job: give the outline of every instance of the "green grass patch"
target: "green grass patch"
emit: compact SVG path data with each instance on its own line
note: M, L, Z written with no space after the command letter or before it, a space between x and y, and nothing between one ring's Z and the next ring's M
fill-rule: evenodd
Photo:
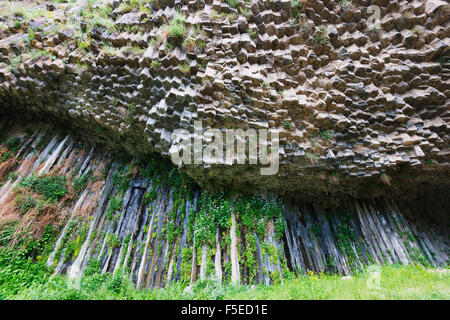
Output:
M14 254L10 251L1 251L0 264L0 298L7 299L62 299L66 300L103 299L109 300L122 299L154 300L161 299L167 299L171 300L182 299L232 300L236 299L249 300L253 299L270 300L287 299L292 300L317 299L321 300L338 299L358 300L363 299L377 300L382 299L390 300L403 299L449 299L450 280L448 274L439 275L419 266L385 266L379 269L380 280L378 286L369 285L372 274L369 269L350 279L345 279L337 275L317 275L311 274L292 279L284 283L271 286L266 285L250 286L245 285L237 286L224 286L211 281L200 281L194 284L188 292L183 293L186 285L179 282L170 284L164 288L139 291L135 289L133 283L119 273L113 276L109 274L100 275L100 263L95 260L91 261L79 284L75 284L64 276L58 275L51 276L49 271L44 264L40 263L33 264L19 254ZM11 264L7 263L7 257L14 260ZM20 262L15 261L18 257Z
M48 225L39 241L26 236L20 243L13 247L8 246L15 229L15 224L0 225L0 299L55 299L59 300L106 299L185 299L189 300L198 299L240 299L244 300L257 299L265 300L288 299L349 299L353 300L368 299L450 299L450 275L448 267L437 272L419 265L411 265L407 266L393 265L380 266L372 265L348 278L337 275L308 273L297 277L292 274L284 279L284 283L279 282L275 285L243 285L237 286L221 285L213 281L199 281L192 285L189 291L185 289L189 282L191 264L182 265L182 278L188 281L173 282L164 288L138 291L128 276L122 277L122 271L115 274L101 274L101 263L95 259L90 261L81 279L73 281L62 275L54 275L46 263L47 258L53 248L58 232L54 227ZM74 222L72 224L74 228L80 227L78 232L68 231L72 236L66 242L73 242L74 255L85 237L87 230L85 225ZM192 254L191 248L183 248L183 261L189 261ZM108 235L108 245L112 247L118 244L118 239L113 235Z
M32 174L21 181L19 184L20 187L28 188L35 192L40 194L44 196L46 200L52 201L56 201L62 198L67 192L66 184L66 180L65 176L47 175L39 176Z

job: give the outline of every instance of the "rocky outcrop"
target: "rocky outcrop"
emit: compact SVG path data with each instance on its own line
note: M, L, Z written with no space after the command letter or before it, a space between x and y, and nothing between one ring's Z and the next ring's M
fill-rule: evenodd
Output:
M0 138L0 157L9 158L0 163L0 218L2 223L17 221L21 232L38 237L46 224L58 227L59 236L47 263L55 272L65 274L72 278L79 278L88 267L96 266L103 273L121 273L133 280L138 288L162 287L172 281L181 281L185 284L206 279L218 279L224 283L279 283L297 274L328 272L350 274L370 264L397 263L401 264L418 263L433 266L448 266L448 199L443 195L439 202L429 199L407 204L380 198L368 200L352 200L338 207L327 207L321 202L302 202L295 198L275 199L275 195L248 196L236 194L211 193L200 189L187 177L179 174L175 168L156 159L144 161L133 159L119 161L99 146L83 144L72 134L48 125L29 124L9 127ZM39 179L52 182L48 193L46 187L37 188Z
M142 1L140 9L120 0L77 8L55 4L55 9L28 19L19 16L3 17L4 29L1 33L0 84L0 110L5 116L13 113L20 117L31 115L59 122L83 134L91 141L101 141L111 147L136 155L156 152L167 158L173 130L184 128L193 131L193 121L202 120L204 128L278 129L280 133L281 168L277 176L260 176L255 166L189 165L184 168L198 183L213 183L218 186L243 186L302 195L306 198L347 194L356 197L371 197L399 192L416 192L431 185L446 190L449 184L449 145L448 82L449 8L447 2L436 0L410 1L237 1L235 7L218 0L201 1ZM381 20L372 19L377 10L370 6L378 6ZM402 183L404 175L411 177L407 183Z

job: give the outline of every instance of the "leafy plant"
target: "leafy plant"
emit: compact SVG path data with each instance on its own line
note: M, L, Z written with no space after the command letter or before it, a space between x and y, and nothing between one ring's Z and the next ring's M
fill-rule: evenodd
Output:
M334 134L334 131L332 130L324 130L319 133L319 137L323 140L326 140L327 141L333 138Z
M302 11L303 3L300 1L302 0L291 0L291 5L290 16L296 19L298 19L300 15L301 9Z
M317 164L319 160L319 158L316 154L309 152L305 152L305 156L308 161L312 164Z
M287 129L288 130L292 130L293 128L293 127L292 123L288 121L284 121L282 124L283 128Z
M183 63L179 65L180 71L186 74L190 72L190 67L188 63Z
M58 200L64 196L67 192L66 184L66 180L65 176L49 175L37 176L33 174L23 179L18 186L28 188L44 196L46 200L54 201Z
M167 28L168 39L166 44L166 48L170 49L170 47L175 47L181 45L183 40L186 36L187 35L186 24L186 18L182 15L178 13L171 21L168 27Z
M89 170L89 172L84 174L77 178L73 181L73 189L75 193L78 193L86 187L90 180L92 174L92 170Z
M27 214L26 213L37 205L37 201L32 196L28 194L29 195L23 195L25 196L19 195L16 199L16 207L20 212L23 215Z
M226 0L226 2L231 6L229 7L235 8L240 4L240 0Z
M160 62L156 60L152 60L151 65L153 68L158 68L162 65L161 64Z
M353 1L351 0L340 0L339 5L340 3L340 6L346 9L350 8L353 4Z
M324 45L328 45L330 44L330 40L327 34L327 27L324 25L320 25L318 28L318 30L315 35L314 37L314 41L317 43L323 44Z
M0 150L0 163L5 161L9 159L19 148L21 143L21 139L19 137L15 137L7 140L4 145L6 149L2 151L1 147Z

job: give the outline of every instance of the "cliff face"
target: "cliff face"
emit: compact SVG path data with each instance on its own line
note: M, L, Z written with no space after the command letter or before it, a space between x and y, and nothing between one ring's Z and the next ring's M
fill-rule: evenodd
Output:
M449 5L441 0L405 1L151 1L140 0L37 5L31 2L1 2L0 35L0 225L16 223L15 242L26 233L38 238L46 225L57 225L60 234L48 262L54 271L78 278L90 263L97 263L103 272L120 272L132 278L138 288L158 287L179 279L186 283L213 277L228 283L275 283L305 271L350 273L370 264L415 262L435 266L448 265L449 151ZM214 164L184 165L179 172L171 163L169 156L175 130L186 129L195 138L194 123L201 120L203 129L267 129L279 131L280 171L275 175L260 175L260 165L234 165ZM275 147L268 142L259 151Z
M274 195L248 196L205 191L200 189L187 177L179 174L175 168L157 159L145 161L134 159L116 161L112 155L99 147L80 144L72 135L48 125L18 124L6 127L8 134L1 137L1 156L4 161L0 163L0 226L16 224L12 244L27 236L40 237L47 225L54 225L59 235L47 263L55 272L65 274L72 278L79 278L87 267L94 265L103 272L121 273L134 281L137 288L163 287L171 281L181 281L186 284L202 279L218 279L224 283L262 283L271 284L287 281L295 274L326 272L349 274L371 264L397 263L402 264L417 263L435 267L448 265L448 201L424 200L406 205L387 199L353 200L338 207L326 207L319 201L307 203L292 199L276 199Z
M295 192L308 198L322 194L350 194L357 197L370 197L393 192L377 186L381 179L398 191L413 185L420 189L427 185L448 187L449 116L448 111L448 82L449 6L444 0L412 1L227 1L210 1L96 2L25 7L28 13L2 17L0 72L0 112L33 115L62 123L108 145L135 155L156 152L168 158L173 131L184 127L194 135L194 121L202 121L203 129L275 129L280 131L280 170L276 176L261 176L255 165L187 165L184 169L199 182L225 186L250 184L251 188ZM401 177L408 175L414 183L401 184Z

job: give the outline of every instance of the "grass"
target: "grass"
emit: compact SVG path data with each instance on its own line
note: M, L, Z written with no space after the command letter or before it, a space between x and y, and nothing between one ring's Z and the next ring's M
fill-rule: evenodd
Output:
M117 55L122 53L126 55L134 54L136 55L140 55L144 53L146 49L141 48L138 46L133 46L129 45L118 48L107 44L102 45L102 50L107 54L112 56Z
M353 1L351 0L341 0L339 4L340 4L340 6L346 9L347 9L353 6Z
M301 0L291 0L291 7L290 16L294 18L298 19L301 11L302 10L302 6L303 4Z
M327 34L327 29L325 25L320 25L318 28L318 30L315 35L314 37L314 41L317 43L319 43L325 45L330 45L330 40Z
M20 17L24 20L26 21L40 17L44 16L46 12L42 7L25 7L21 4L17 2L11 2L9 3L8 2L4 3L5 6L4 11L0 13L0 16L5 17Z
M251 286L244 285L238 286L223 286L211 281L200 281L194 284L190 290L184 290L186 286L181 283L171 283L165 288L139 291L134 288L134 284L119 273L115 275L106 274L100 275L100 264L96 261L91 262L80 281L72 281L61 275L51 275L48 269L41 263L31 264L27 261L20 263L13 263L14 269L6 265L4 260L0 259L0 297L7 299L54 299L75 300L92 299L109 300L114 299L145 300L162 299L175 300L182 299L189 300L193 299L202 300L249 300L253 299L266 300L293 299L297 300L312 299L348 299L352 300L367 299L449 299L450 280L448 274L442 275L435 274L420 266L385 266L380 269L380 279L379 286L370 286L370 278L374 276L367 270L350 279L344 279L336 275L319 275L311 274L288 280L283 284L269 286L265 285Z
M187 32L185 25L186 23L186 18L180 14L177 14L174 19L170 22L170 24L168 28L168 35L175 38L183 38L186 36Z
M190 68L189 64L185 62L186 63L181 63L179 66L180 71L181 71L186 74L188 74L190 72Z
M211 280L197 282L186 289L188 282L184 281L171 283L164 288L137 291L128 276L123 277L120 269L116 274L101 274L101 263L96 260L91 260L80 279L70 280L64 275L52 274L52 269L47 266L46 261L53 248L59 231L50 225L46 227L40 240L33 239L24 232L24 238L17 244L10 247L17 225L13 224L0 224L0 300L31 299L83 300L87 299L110 300L126 299L131 300L161 299L208 300L240 300L318 299L322 300L339 299L357 300L364 299L450 299L450 275L448 267L442 272L436 272L419 265L400 266L402 265L370 266L350 277L343 277L338 275L306 273L297 277L290 272L286 273L283 284L279 283L275 285L241 285L235 286L219 284ZM75 241L71 247L75 251L79 250L82 241ZM118 238L110 237L108 241L112 247L118 243ZM84 239L76 233L73 237ZM84 226L83 233L87 232Z

